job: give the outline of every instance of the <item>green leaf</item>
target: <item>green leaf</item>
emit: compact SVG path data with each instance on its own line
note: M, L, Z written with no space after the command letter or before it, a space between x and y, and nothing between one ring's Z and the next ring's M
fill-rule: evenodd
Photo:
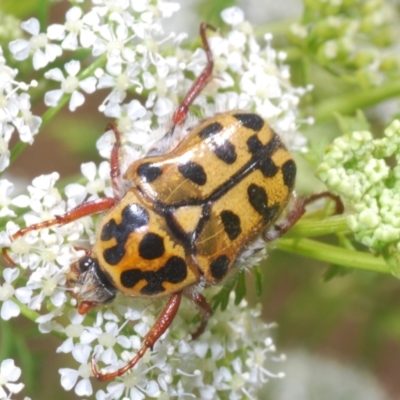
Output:
M361 110L357 110L356 116L346 116L338 114L335 114L336 119L343 134L349 134L356 131L371 131L371 127L367 119L364 114Z
M232 290L236 283L236 277L233 277L233 278L224 283L224 285L217 294L215 294L211 300L211 303L213 310L216 310L219 306L223 312L227 308L229 301L229 297Z
M238 273L235 294L235 305L238 305L245 298L246 294L246 288L245 273L245 269L243 269Z
M400 279L400 254L397 248L398 247L394 245L390 245L385 247L384 247L382 251L382 255L385 261L389 267L390 271L396 278Z
M253 269L253 274L255 282L255 293L257 297L261 297L262 293L263 285L263 274L261 269L259 265L255 265Z
M338 265L330 265L326 271L323 276L323 282L327 282L331 280L336 277L339 277L344 276L353 271L349 269Z

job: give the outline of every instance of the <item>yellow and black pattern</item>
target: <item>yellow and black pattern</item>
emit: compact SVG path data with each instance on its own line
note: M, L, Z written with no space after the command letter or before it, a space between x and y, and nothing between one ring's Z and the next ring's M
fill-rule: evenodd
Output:
M118 289L130 295L151 296L160 296L178 291L197 282L203 276L208 284L214 284L224 278L246 246L273 223L286 205L293 189L296 172L295 162L278 137L258 114L240 112L231 112L218 115L199 124L188 135L172 152L164 155L146 158L131 165L126 176L134 185L118 205L104 218L94 250L99 260L100 268L107 274Z

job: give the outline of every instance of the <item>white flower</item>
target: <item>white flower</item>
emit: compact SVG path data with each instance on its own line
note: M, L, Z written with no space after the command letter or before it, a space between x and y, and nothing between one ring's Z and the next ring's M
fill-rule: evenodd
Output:
M70 368L63 368L59 370L61 377L61 384L64 389L68 391L75 387L75 393L79 396L91 396L93 393L93 389L91 383L89 379L92 375L91 366L90 368L89 358L91 351L91 347L87 345L77 345L74 350L73 355L76 360L82 364L78 370L74 370ZM78 381L79 378L83 378L81 379Z
M26 287L34 292L40 290L40 293L30 299L28 306L34 310L38 310L41 308L43 300L48 297L55 307L59 308L66 302L67 298L65 292L65 283L66 281L65 272L60 270L55 264L48 263L43 267L37 268L30 276Z
M99 16L93 9L84 15L82 9L76 5L67 11L66 16L66 21L64 25L60 24L53 24L48 27L47 32L48 37L53 40L62 40L61 47L67 50L76 50L78 47L78 40L85 49L92 46L96 37L95 33L93 32L92 27L99 25Z
M233 26L242 23L244 20L244 14L242 10L238 7L234 6L236 7L231 7L223 10L221 13L221 17L225 23Z
M20 139L23 143L24 142L31 144L33 143L33 136L38 133L42 120L40 117L32 115L31 109L30 96L26 93L22 93L15 96L12 102L16 112L12 121L19 133Z
M8 320L14 317L17 317L20 313L20 308L12 299L15 293L15 290L11 283L18 278L20 270L16 268L7 268L3 270L4 283L0 287L0 300L2 303L0 315L3 320Z
M31 39L28 41L21 39L17 39L9 44L9 48L15 59L21 61L27 59L33 52L33 65L36 70L45 67L48 63L53 61L63 53L59 45L48 43L48 36L44 33L40 33L40 28L39 21L35 18L31 18L28 20L21 23L21 28L32 35Z
M21 91L26 91L32 87L37 85L37 81L33 81L29 84L16 81L17 70L7 66L3 55L2 49L0 46L0 171L3 171L9 164L9 159L10 153L8 145L15 127L20 135L20 139L24 142L32 143L34 134L36 134L41 123L41 118L32 115L30 108L30 96L26 93L18 93Z
M91 76L80 81L77 75L80 69L80 62L76 60L73 60L65 64L65 69L69 76L65 77L59 68L51 69L44 74L46 78L61 82L61 88L47 92L45 95L45 105L54 107L58 104L63 94L70 94L71 96L69 103L69 110L74 111L84 103L85 99L82 93L78 91L79 88L89 94L95 92L96 78Z
M14 198L10 197L15 185L6 179L0 179L0 218L7 217L15 217L16 215L14 211L8 207L13 206L21 208L25 208L29 206L29 197L25 195L21 195Z
M1 362L0 369L0 399L10 399L12 394L16 394L20 392L23 388L25 384L19 383L14 383L20 378L21 374L21 369L15 366L14 360L10 359L6 359Z

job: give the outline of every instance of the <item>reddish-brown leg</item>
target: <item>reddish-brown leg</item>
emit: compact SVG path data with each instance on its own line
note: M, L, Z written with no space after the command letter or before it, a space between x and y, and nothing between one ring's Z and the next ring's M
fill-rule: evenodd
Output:
M170 296L168 301L155 323L145 337L142 346L133 359L128 362L125 366L116 370L115 372L102 374L97 368L95 358L93 355L91 367L93 374L98 380L103 381L111 380L124 374L136 365L138 362L144 355L148 349L152 349L157 340L159 339L171 324L175 317L180 305L182 294L183 293L179 292Z
M326 191L321 193L315 194L302 198L295 199L295 203L293 207L282 224L275 226L273 230L266 231L263 235L263 239L266 241L271 241L276 239L280 237L285 233L303 216L306 211L306 206L309 204L322 198L328 198L332 199L335 203L336 207L335 214L342 214L344 211L344 207L340 197Z
M12 235L12 241L24 235L29 232L45 228L56 225L64 225L79 219L85 216L90 215L108 210L115 204L116 200L112 198L103 198L88 202L80 205L68 212L62 215L57 216L53 219L35 224L25 228L21 229ZM12 259L7 255L8 248L3 248L2 250L3 256L11 265L15 265Z
M90 202L84 203L80 205L68 212L64 214L59 216L55 216L55 218L50 220L38 223L22 229L18 231L12 235L12 239L14 240L22 236L31 231L38 230L48 227L56 225L64 225L79 219L83 217L105 211L111 208L115 204L116 200L113 198L101 198Z
M213 311L210 305L206 299L203 295L197 292L192 292L185 295L195 303L199 308L201 319L200 324L196 331L192 333L192 340L196 340L205 330L209 319L212 315Z
M113 130L115 137L115 142L111 153L110 162L110 168L111 182L113 189L115 199L116 198L121 198L123 194L122 178L119 161L121 145L121 136L117 126L115 122L107 124L107 130Z
M202 91L209 81L211 77L214 63L212 53L209 46L208 40L206 34L206 30L209 29L215 31L216 29L212 26L203 22L200 26L200 34L207 58L207 62L206 66L201 74L195 81L183 100L176 110L172 118L170 130L174 131L173 130L176 125L181 125L184 121L187 115L190 106L198 95Z

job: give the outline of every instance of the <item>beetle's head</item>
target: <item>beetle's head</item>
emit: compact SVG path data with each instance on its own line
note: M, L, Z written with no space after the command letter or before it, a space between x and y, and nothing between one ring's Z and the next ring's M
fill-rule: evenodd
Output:
M72 264L71 265L69 274L67 276L67 286L72 289L72 296L79 301L78 308L78 312L81 314L85 314L92 308L98 305L105 304L111 302L115 297L117 289L111 284L108 278L100 268L98 262L97 258L90 255L85 255Z

